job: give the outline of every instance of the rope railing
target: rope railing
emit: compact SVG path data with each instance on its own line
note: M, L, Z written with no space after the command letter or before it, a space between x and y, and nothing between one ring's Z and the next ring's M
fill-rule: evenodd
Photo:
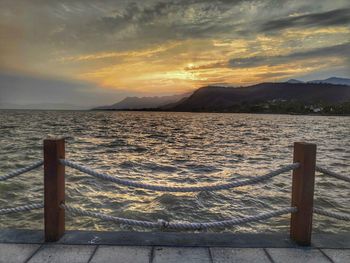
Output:
M6 214L22 212L29 211L37 209L40 209L44 207L44 203L40 202L41 203L33 203L25 205L14 207L8 208L4 208L0 209L0 215L4 215Z
M347 176L336 173L332 171L330 171L330 170L320 166L316 165L315 169L319 172L332 177L348 182L350 182L350 176Z
M141 188L150 190L166 192L186 192L209 191L216 191L229 189L259 183L266 180L274 177L282 173L290 171L295 169L299 167L299 163L290 164L261 176L257 176L249 179L226 183L220 184L211 185L203 186L169 186L155 185L122 179L106 174L97 172L90 168L85 166L80 165L71 161L64 159L60 159L61 164L87 174L88 174L97 178L105 180L129 187Z
M73 215L87 216L121 224L149 228L184 230L198 230L216 228L223 228L246 223L255 222L291 213L290 238L300 245L310 245L312 232L312 217L313 213L341 220L350 221L350 215L343 214L312 207L314 196L314 188L315 170L338 179L350 182L350 177L337 173L316 165L316 144L298 142L294 143L294 153L293 158L294 162L260 176L249 177L233 181L216 183L211 185L176 185L172 186L146 183L125 179L96 171L90 168L65 159L65 139L46 139L44 143L44 161L38 161L28 166L13 171L0 177L0 181L4 181L45 165L44 174L44 203L33 203L7 208L0 208L0 215L30 211L36 209L44 208L45 228L45 242L57 241L64 235L65 223L65 211ZM216 191L231 189L238 187L257 184L289 171L293 171L292 182L292 203L291 207L280 208L275 210L254 215L209 222L198 222L166 221L162 219L155 221L147 221L118 217L65 205L65 167L73 168L88 175L124 186L166 192L183 192Z
M0 181L4 181L11 178L15 177L30 171L40 167L43 165L43 159L32 164L22 168L20 168L9 173L5 175L0 176Z
M130 219L112 216L100 213L85 210L76 208L63 204L60 206L70 213L74 215L88 216L120 224L149 228L171 229L184 230L199 230L213 228L222 228L251 222L255 222L286 214L293 213L297 211L297 207L290 207L282 208L277 210L259 214L257 215L240 218L234 218L226 220L209 222L198 223L174 222L170 222L160 219L155 222L139 220Z
M314 213L329 217L334 218L339 220L350 221L350 215L347 215L342 213L338 213L330 211L328 211L318 208L313 208L313 211Z

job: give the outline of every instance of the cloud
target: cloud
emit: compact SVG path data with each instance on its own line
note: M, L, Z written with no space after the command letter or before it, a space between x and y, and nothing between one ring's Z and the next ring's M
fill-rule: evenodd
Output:
M158 54L169 50L179 45L179 43L175 42L171 42L173 43L168 43L163 45L157 46L147 49L131 51L117 52L107 52L91 54L76 56L63 57L59 59L59 61L64 62L87 61L92 60L107 59L112 58L129 57L127 58L136 57L141 57L145 58L154 56Z
M350 25L350 8L344 8L342 9L337 9L330 11L318 13L313 13L305 15L294 16L273 20L266 22L261 26L260 31L265 32L282 30L287 28L296 27L320 27L335 26Z
M223 33L227 34L235 30L235 25L239 15L235 6L244 1L179 1L157 2L151 3L145 6L134 3L129 4L125 9L112 16L108 16L100 17L92 26L97 32L116 33L122 33L125 40L133 40L138 39L138 41L130 43L132 45L137 44L157 43L168 40L182 40L192 38L208 37L214 35L218 35ZM236 19L232 19L232 14L236 14ZM128 33L124 35L125 30Z
M327 57L335 57L344 58L345 54L350 54L350 41L348 43L337 45L319 48L306 51L296 52L290 53L285 55L269 56L255 56L243 58L236 58L229 60L229 65L232 67L245 67L243 68L251 67L255 67L263 65L277 65L299 60L305 60L314 58Z
M195 65L187 65L185 68L186 71L194 71L201 70L212 69L227 68L228 66L227 62L225 61L217 61L219 62L214 62L210 63Z
M334 25L339 22L336 17L341 15L340 21L347 15L342 11L337 11L334 16L326 17L328 12L311 14L308 20L307 16L289 17L295 13L329 10L327 1L319 0L310 0L310 4L306 5L301 1L281 1L269 0L265 1L253 0L174 0L170 1L150 0L132 2L124 0L107 1L78 0L74 1L44 1L39 6L38 1L26 1L22 2L4 1L0 6L0 29L2 20L7 20L8 24L17 25L24 33L23 45L28 51L36 52L36 56L40 56L40 51L53 52L62 51L64 56L77 56L94 53L107 53L149 48L153 45L159 45L166 41L213 38L229 38L233 39L241 36L254 37L256 24L263 24L262 31L274 28L281 23L291 23L298 24L303 21L316 20L320 14L326 14L318 20L333 21ZM333 9L344 5L345 1L339 0L332 2ZM286 22L282 19L267 21L275 16L286 17ZM21 15L17 16L18 10L22 10ZM6 36L5 41L9 41Z
M155 93L164 92L168 93L192 89L215 82L246 83L254 83L269 78L278 78L278 74L318 70L317 59L312 58L332 56L324 66L331 70L342 63L342 70L349 64L345 54L348 50L348 45L338 45L348 41L349 29L349 0L311 0L307 1L267 0L149 0L140 1L120 0L75 0L21 1L1 0L0 5L0 72L25 73L31 75L64 80L69 83L77 79L97 86L101 89L113 88L117 91ZM82 90L81 94L92 94L91 89L79 88L75 85L38 82L42 89L38 89L33 81L27 92L24 88L16 94L27 94L28 98L37 94L40 100L46 100L43 96L45 88L54 94L64 86L71 87L72 93L67 92L67 100L81 95L74 95L76 90ZM289 68L284 64L296 60L299 67ZM264 65L277 65L275 69ZM263 65L259 68L252 68L256 65Z

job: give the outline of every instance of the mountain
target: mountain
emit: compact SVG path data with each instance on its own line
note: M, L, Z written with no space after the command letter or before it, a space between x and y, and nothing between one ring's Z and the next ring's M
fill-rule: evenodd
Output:
M326 79L320 80L315 80L307 81L307 83L325 83L339 85L350 85L350 79L346 78L335 77L331 77ZM296 79L289 79L286 83L304 83L306 82Z
M286 83L295 83L293 84L298 83L303 83L305 82L295 79L288 79L290 80L286 81Z
M191 94L188 93L184 94L168 96L142 97L128 97L119 102L112 105L98 107L93 109L96 110L131 110L148 109L152 109L161 107L167 105L171 105L181 100L190 96L190 95Z
M350 102L350 86L338 85L323 83L262 83L246 87L233 88L208 86L198 89L188 98L168 110L177 111L236 111L240 112L243 108L260 105L261 103L282 102L286 104L289 102L298 103L298 107L302 105L308 105L317 103L336 104ZM264 107L269 107L269 105L264 105Z
M350 79L346 78L332 77L322 80L317 80L307 81L310 83L325 83L339 85L350 85Z
M186 94L158 97L128 97L121 101L113 105L94 108L97 110L146 110L167 111L222 112L248 112L281 113L299 113L350 114L350 86L343 85L345 79L338 78L333 77L324 81L338 81L341 79L342 84L333 84L318 82L304 82L294 79L285 82L277 83L262 83L245 87L232 87L216 85L212 85L200 88L191 94Z

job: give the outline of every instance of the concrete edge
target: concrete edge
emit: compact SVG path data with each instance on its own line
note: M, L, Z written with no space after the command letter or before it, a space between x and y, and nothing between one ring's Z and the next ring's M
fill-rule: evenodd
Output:
M294 248L298 247L294 242L290 240L288 234L274 233L266 234L262 233L258 234L248 233L189 233L167 232L118 232L96 231L82 231L77 230L73 231L66 231L65 235L55 244L88 245L113 245L136 246L166 246L199 247L224 247L247 248ZM0 229L0 243L19 243L44 244L44 232L40 230L12 229ZM330 234L313 234L313 238L311 247L316 248L338 248L336 249L350 248L350 233Z

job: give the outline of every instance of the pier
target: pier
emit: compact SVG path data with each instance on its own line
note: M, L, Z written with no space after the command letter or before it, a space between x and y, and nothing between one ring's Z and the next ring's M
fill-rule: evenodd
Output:
M316 145L307 143L294 143L293 162L263 175L240 180L209 185L177 186L150 184L122 179L116 176L102 173L66 158L65 139L46 139L43 146L44 159L0 177L0 183L30 171L44 166L44 201L39 203L30 202L16 207L0 207L0 215L24 212L36 209L44 209L44 231L5 229L0 230L0 262L179 262L257 262L350 262L350 233L342 234L312 234L313 213L339 220L350 221L350 215L327 210L313 205L315 180L315 170L335 179L350 183L350 176L336 173L316 164ZM148 221L111 216L107 214L85 210L65 202L65 171L67 167L87 174L97 179L130 187L147 189L155 191L173 192L221 191L248 185L266 183L274 177L287 172L292 172L292 186L291 205L267 212L245 217L229 218L221 221L203 222L189 222L167 221L160 219L156 221ZM208 229L225 228L249 222L263 223L265 219L290 214L290 235L263 234L204 233L200 231ZM154 229L153 232L117 232L65 231L65 216L66 212L76 216L86 216L115 223ZM180 233L184 230L189 231L198 231L195 233Z

